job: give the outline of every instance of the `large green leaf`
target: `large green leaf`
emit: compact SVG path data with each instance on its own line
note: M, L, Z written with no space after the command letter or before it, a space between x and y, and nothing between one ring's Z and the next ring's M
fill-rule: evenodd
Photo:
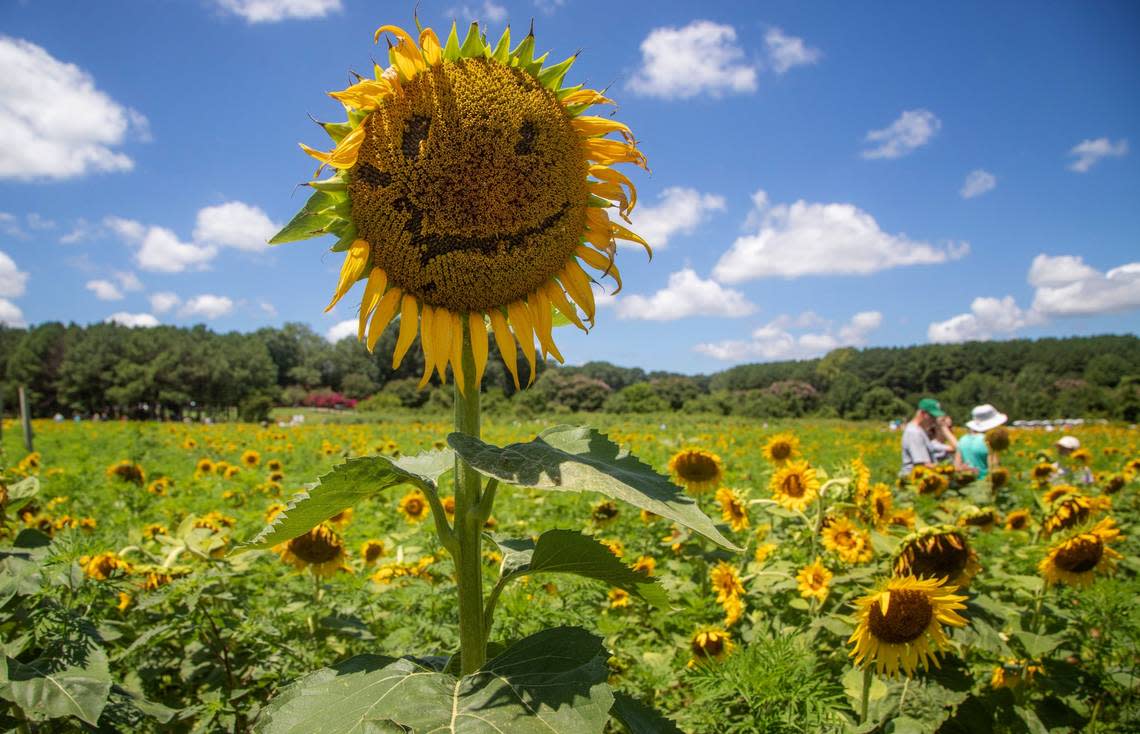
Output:
M38 720L74 716L92 725L96 724L105 705L111 689L111 680L106 656L100 648L90 647L82 664L63 667L52 659L40 659L24 664L9 656L0 661L0 697L16 704L29 719Z
M406 483L415 485L426 491L434 491L435 481L453 467L454 455L450 450L444 449L414 456L404 457L394 461L384 456L374 456L349 459L322 477L310 488L295 495L290 501L285 510L251 540L235 549L234 553L269 548L307 532L315 526L365 498L393 486Z
M407 658L393 662L377 656L360 656L335 667L318 671L285 689L266 709L260 730L266 734L323 732L327 734L345 734L406 729L416 732L451 732L457 734L586 734L603 731L614 698L606 682L608 654L601 639L580 628L563 627L542 631L517 643L475 673L459 679Z
M615 692L614 697L614 704L610 714L617 720L622 723L631 734L682 734L682 730L671 720L652 708L621 692Z
M345 206L348 196L343 192L318 191L314 192L302 208L283 229L269 240L269 244L281 244L316 237L328 233L335 222L342 218L339 213Z
M729 549L741 550L724 537L694 501L677 486L596 430L586 427L560 426L543 431L534 441L497 447L462 433L451 433L447 441L460 457L480 473L517 486L564 491L593 491L649 511L680 524Z
M6 512L13 515L30 502L40 492L40 485L37 477L31 476L7 486L8 499L6 507Z
M601 581L639 596L649 603L662 609L669 609L667 595L659 584L642 573L636 572L614 555L611 550L593 537L572 530L552 530L544 533L535 541L530 539L508 540L495 540L503 554L502 581L530 574L543 573L570 573Z

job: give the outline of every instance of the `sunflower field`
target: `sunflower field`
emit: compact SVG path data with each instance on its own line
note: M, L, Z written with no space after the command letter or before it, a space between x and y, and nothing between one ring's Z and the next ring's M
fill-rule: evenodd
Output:
M682 486L740 552L726 549L667 519L595 493L551 492L503 484L486 525L482 572L488 585L510 566L515 549L505 538L563 533L580 559L605 548L593 571L532 560L533 570L500 589L488 654L541 631L572 624L603 640L603 676L627 710L616 718L633 731L1135 731L1139 723L1140 621L1134 524L1140 453L1134 429L1084 426L1077 433L1086 449L1071 458L1075 477L1087 466L1092 483L1059 484L1049 432L1011 430L999 470L983 481L963 483L948 469L897 480L898 434L876 425L833 421L768 426L746 421L670 417L601 419L600 432ZM305 675L346 674L343 662L417 652L444 660L457 648L454 566L433 529L433 507L420 490L393 484L289 542L243 554L231 551L254 538L300 492L358 457L444 452L448 423L401 418L390 421L289 426L36 422L37 453L23 454L17 425L5 423L0 618L7 666L0 684L5 728L23 731L271 731L283 714L274 699ZM538 432L540 425L486 421L483 439L504 446ZM449 474L438 481L441 512L454 512Z

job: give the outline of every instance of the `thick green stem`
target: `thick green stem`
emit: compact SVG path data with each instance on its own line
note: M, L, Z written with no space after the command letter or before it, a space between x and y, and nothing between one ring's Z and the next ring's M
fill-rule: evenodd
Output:
M457 456L455 460L455 534L459 551L455 558L457 583L459 598L459 613L461 669L463 674L472 673L482 667L486 657L486 634L484 620L483 575L481 550L483 521L481 517L481 476ZM480 392L475 380L475 364L467 328L467 322L465 317L461 323L464 330L462 362L463 385L456 384L454 401L455 431L478 438L480 434Z
M865 723L867 720L869 704L869 695L872 682L872 673L869 666L863 670L863 679L861 695L860 723Z

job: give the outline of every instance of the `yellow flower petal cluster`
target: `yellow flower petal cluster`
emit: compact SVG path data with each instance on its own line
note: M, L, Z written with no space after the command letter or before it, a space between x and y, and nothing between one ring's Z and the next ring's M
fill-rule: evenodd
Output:
M1120 539L1120 532L1115 526L1113 518L1105 518L1088 531L1079 533L1054 545L1039 564L1039 571L1049 584L1063 583L1079 588L1091 585L1097 574L1107 574L1113 572L1116 562L1123 557L1107 545Z
M909 535L900 542L892 566L895 577L913 576L918 578L941 580L958 587L965 587L981 569L975 553L962 531L950 525L931 526Z
M821 539L825 548L837 554L844 563L857 564L869 562L873 556L870 533L846 517L838 517L830 520L821 532Z
M820 486L815 470L805 461L790 461L775 472L770 481L770 488L777 503L786 509L802 511L810 505L817 497Z
M763 448L763 454L766 459L778 465L782 465L786 462L795 458L799 452L799 438L793 434L787 433L781 433L770 438Z
M716 493L715 497L721 508L723 520L729 523L732 530L737 532L747 529L750 524L746 503L738 493L727 487L721 487Z
M823 603L830 592L830 584L833 574L823 564L820 558L816 557L814 562L800 569L796 576L800 597L807 599L815 598L818 602Z
M307 569L316 576L321 577L331 576L344 567L347 551L344 542L332 527L326 523L322 523L307 532L273 548L285 562L289 563L299 570Z
M699 494L719 486L724 474L721 458L713 452L698 448L686 448L673 455L668 464L668 470L675 480L693 494Z

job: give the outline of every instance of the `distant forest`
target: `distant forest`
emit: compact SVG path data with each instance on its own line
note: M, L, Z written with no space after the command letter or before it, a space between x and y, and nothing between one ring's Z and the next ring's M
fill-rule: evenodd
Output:
M493 342L484 386L486 410L527 416L547 412L605 411L642 413L680 411L769 418L810 416L881 420L907 417L919 396L936 395L960 423L974 404L990 402L1017 419L1101 418L1140 421L1140 338L1129 335L914 346L901 348L837 349L818 359L741 365L711 375L689 376L595 362L569 367L539 364L534 387L518 393L500 361ZM0 327L0 393L7 416L15 411L17 386L25 386L35 416L103 415L171 419L207 415L262 420L275 405L307 405L383 412L403 409L446 410L452 401L450 388L415 389L423 369L422 354L411 349L398 371L390 369L397 331L390 326L371 355L352 338L331 344L304 324L290 323L249 333L216 333L203 326L132 328L106 323L84 326L47 323L26 329ZM529 375L521 351L517 358L524 382Z

